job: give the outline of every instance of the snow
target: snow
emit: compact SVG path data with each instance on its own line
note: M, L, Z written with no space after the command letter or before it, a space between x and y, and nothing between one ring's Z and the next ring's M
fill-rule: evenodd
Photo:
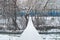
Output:
M41 38L38 33L36 29L34 27L30 16L28 24L26 29L21 36L21 39L19 40L38 40L36 39L40 40Z
M22 36L21 34L20 37L15 36L11 35L4 35L0 34L0 40L10 40L8 39L13 40L49 40L47 39L52 40L57 40L55 39L60 40L60 34L38 34L38 32L35 28L32 22L31 17L29 17L29 21L27 27L23 33L22 32Z

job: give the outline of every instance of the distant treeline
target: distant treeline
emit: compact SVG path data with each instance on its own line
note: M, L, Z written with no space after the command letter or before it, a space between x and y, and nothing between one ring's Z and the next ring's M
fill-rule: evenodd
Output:
M40 16L60 16L60 12L53 10L55 11L50 11L46 12L42 11L43 12L34 11L36 12L33 11L29 12L29 15L32 16L37 16L35 15ZM27 14L26 12L17 12L17 15L23 16Z

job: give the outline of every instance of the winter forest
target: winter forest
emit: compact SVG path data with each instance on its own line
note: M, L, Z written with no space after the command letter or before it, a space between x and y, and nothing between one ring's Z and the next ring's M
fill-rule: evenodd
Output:
M32 19L32 23L33 22L35 28L40 31L45 31L53 29L60 29L59 25L60 27L60 16L59 18L60 14L60 7L58 2L60 2L59 0L58 1L52 0L44 0L46 1L42 0L21 0L23 1L19 0L0 0L0 28L1 32L6 33L4 32L9 33L13 33L17 32L18 33L22 33L23 31L27 26L29 18L29 15Z

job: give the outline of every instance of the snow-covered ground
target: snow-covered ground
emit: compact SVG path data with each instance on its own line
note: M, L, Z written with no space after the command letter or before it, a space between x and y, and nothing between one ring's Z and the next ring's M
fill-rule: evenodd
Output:
M42 40L43 39L43 40L48 40L49 39L49 40L60 40L60 34L49 34L47 35L47 34L45 35L45 34L42 35L41 33L39 36L37 36L37 38L38 40ZM10 40L19 40L24 37L14 36L14 35L3 35L3 34L0 34L0 40L9 40L10 39ZM33 36L27 35L32 38L34 35ZM24 36L25 38L28 39L28 38L26 38L26 33L25 36ZM36 34L35 34L36 35ZM21 35L20 36L21 36ZM40 38L39 37L40 37ZM39 39L38 39L39 38ZM24 39L25 40L25 39ZM29 40L30 40L30 39Z
M22 33L23 34L18 36L13 34L14 35L10 35L4 34L6 35L0 34L0 40L60 40L60 34L38 34L37 30L34 28L31 18L30 17L28 25L24 32ZM54 31L54 30L53 29L53 31ZM59 30L58 29L58 31L59 31Z

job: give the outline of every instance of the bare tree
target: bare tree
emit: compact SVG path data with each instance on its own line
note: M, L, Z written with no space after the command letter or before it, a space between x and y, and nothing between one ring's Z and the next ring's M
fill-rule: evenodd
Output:
M20 29L17 24L16 21L17 17L16 19L16 1L18 0L4 0L3 5L3 10L4 8L3 13L4 11L3 15L4 17L9 19L10 18L11 18L13 22L13 26L15 27L15 30Z

